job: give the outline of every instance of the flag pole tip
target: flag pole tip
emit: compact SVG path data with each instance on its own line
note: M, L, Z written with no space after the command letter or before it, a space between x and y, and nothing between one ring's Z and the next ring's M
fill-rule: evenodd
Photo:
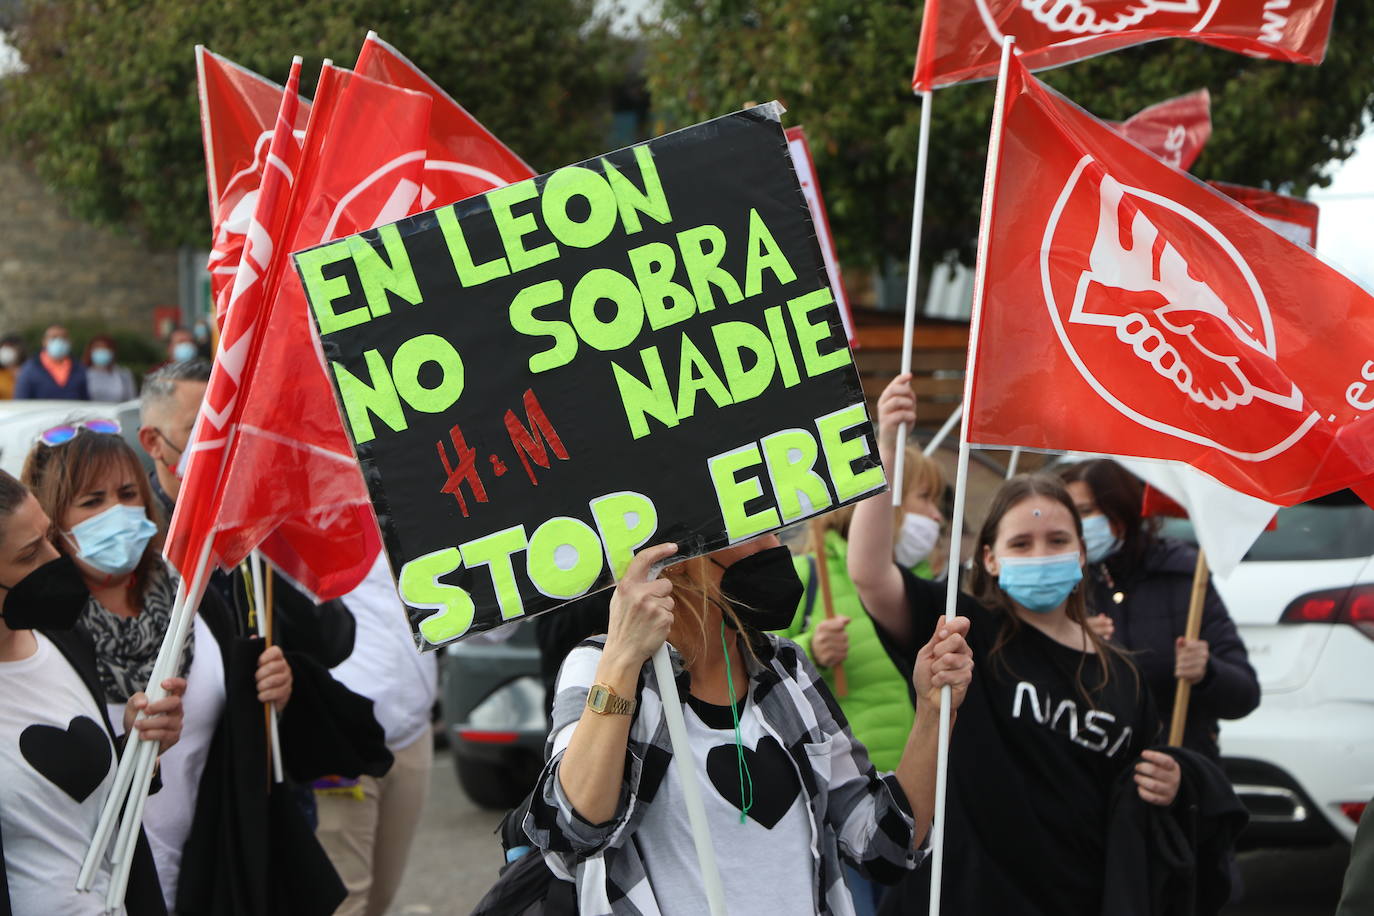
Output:
M368 30L365 40L375 40L379 39L378 33L374 30Z
M294 55L292 61L292 65L294 66L303 64L303 57L300 55Z

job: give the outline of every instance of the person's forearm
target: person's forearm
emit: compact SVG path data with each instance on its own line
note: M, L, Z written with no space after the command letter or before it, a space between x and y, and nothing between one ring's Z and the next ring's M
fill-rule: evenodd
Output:
M585 708L558 768L558 778L564 793L578 815L591 824L602 824L614 818L620 797L625 769L625 757L632 715L600 714ZM610 654L603 654L596 673L596 682L607 685L618 696L629 699L635 696L641 664L632 663Z
M934 813L939 731L939 710L920 700L917 705L916 716L895 774L905 794L914 819L913 845L918 846L923 842L932 822Z
M893 512L890 493L881 493L857 503L848 534L847 571L867 612L899 643L910 643L914 638L911 619L901 599L904 593L901 575L893 561ZM894 467L893 450L889 447L880 447L880 457L890 474Z

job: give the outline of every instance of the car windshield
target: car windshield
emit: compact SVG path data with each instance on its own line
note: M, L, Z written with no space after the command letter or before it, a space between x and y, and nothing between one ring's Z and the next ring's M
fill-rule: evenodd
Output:
M1245 557L1246 561L1290 561L1361 558L1374 555L1374 512L1348 489L1299 505L1278 510L1276 529L1262 533ZM1196 542L1191 522L1185 519L1164 519L1162 530L1163 535Z

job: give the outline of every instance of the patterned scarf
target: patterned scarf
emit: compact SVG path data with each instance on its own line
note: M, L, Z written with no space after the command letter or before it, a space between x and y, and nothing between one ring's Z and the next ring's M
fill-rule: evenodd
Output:
M133 618L120 617L108 611L93 597L88 602L76 626L92 638L96 652L99 677L106 701L113 704L124 703L135 693L146 690L157 654L170 621L170 614L178 581L159 559L150 572L143 597L143 610ZM188 635L177 675L184 677L189 669L193 655L193 629Z

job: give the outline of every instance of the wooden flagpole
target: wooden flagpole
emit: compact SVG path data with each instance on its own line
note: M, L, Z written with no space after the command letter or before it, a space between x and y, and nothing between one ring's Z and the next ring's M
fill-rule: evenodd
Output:
M1209 576L1209 572L1204 550L1199 547L1192 586L1189 609L1185 627L1184 638L1189 641L1197 640L1200 634L1203 608ZM1182 678L1177 679L1175 698L1168 741L1170 746L1178 747L1182 745L1192 683Z
M912 223L905 308L901 373L905 374L911 371L915 313L918 290L920 253L927 168L929 139L933 93L931 89L921 92L922 105L918 144L918 155L914 194ZM904 423L898 426L895 465L891 482L894 508L900 506L904 468L905 445L908 432Z
M1014 38L1009 36L1004 39L995 100L986 170L977 252L977 261L963 401L965 408L972 403L972 389L977 359L995 189L1000 158L1007 76ZM930 835L931 858L932 862L929 915L939 916L944 852L944 832L948 779L950 730L952 718L952 689L946 685L941 691L934 818ZM968 409L962 413L951 534L945 619L952 620L955 616L957 597L960 585L962 539L970 448L968 438Z
M825 545L825 527L821 517L811 519L809 525L814 554L817 566L817 581L822 597L825 619L834 618L833 595L831 588ZM842 661L831 666L834 680L834 694L841 698L847 696L847 681Z
M258 636L265 640L265 647L270 647L272 643L270 626L268 620L272 612L266 592L266 586L271 583L269 578L265 580L261 552L255 548L250 555L250 568L257 622ZM280 747L278 716L275 704L265 704L266 723L269 752L272 765L274 782L281 783L284 779ZM270 566L265 574L270 577Z

